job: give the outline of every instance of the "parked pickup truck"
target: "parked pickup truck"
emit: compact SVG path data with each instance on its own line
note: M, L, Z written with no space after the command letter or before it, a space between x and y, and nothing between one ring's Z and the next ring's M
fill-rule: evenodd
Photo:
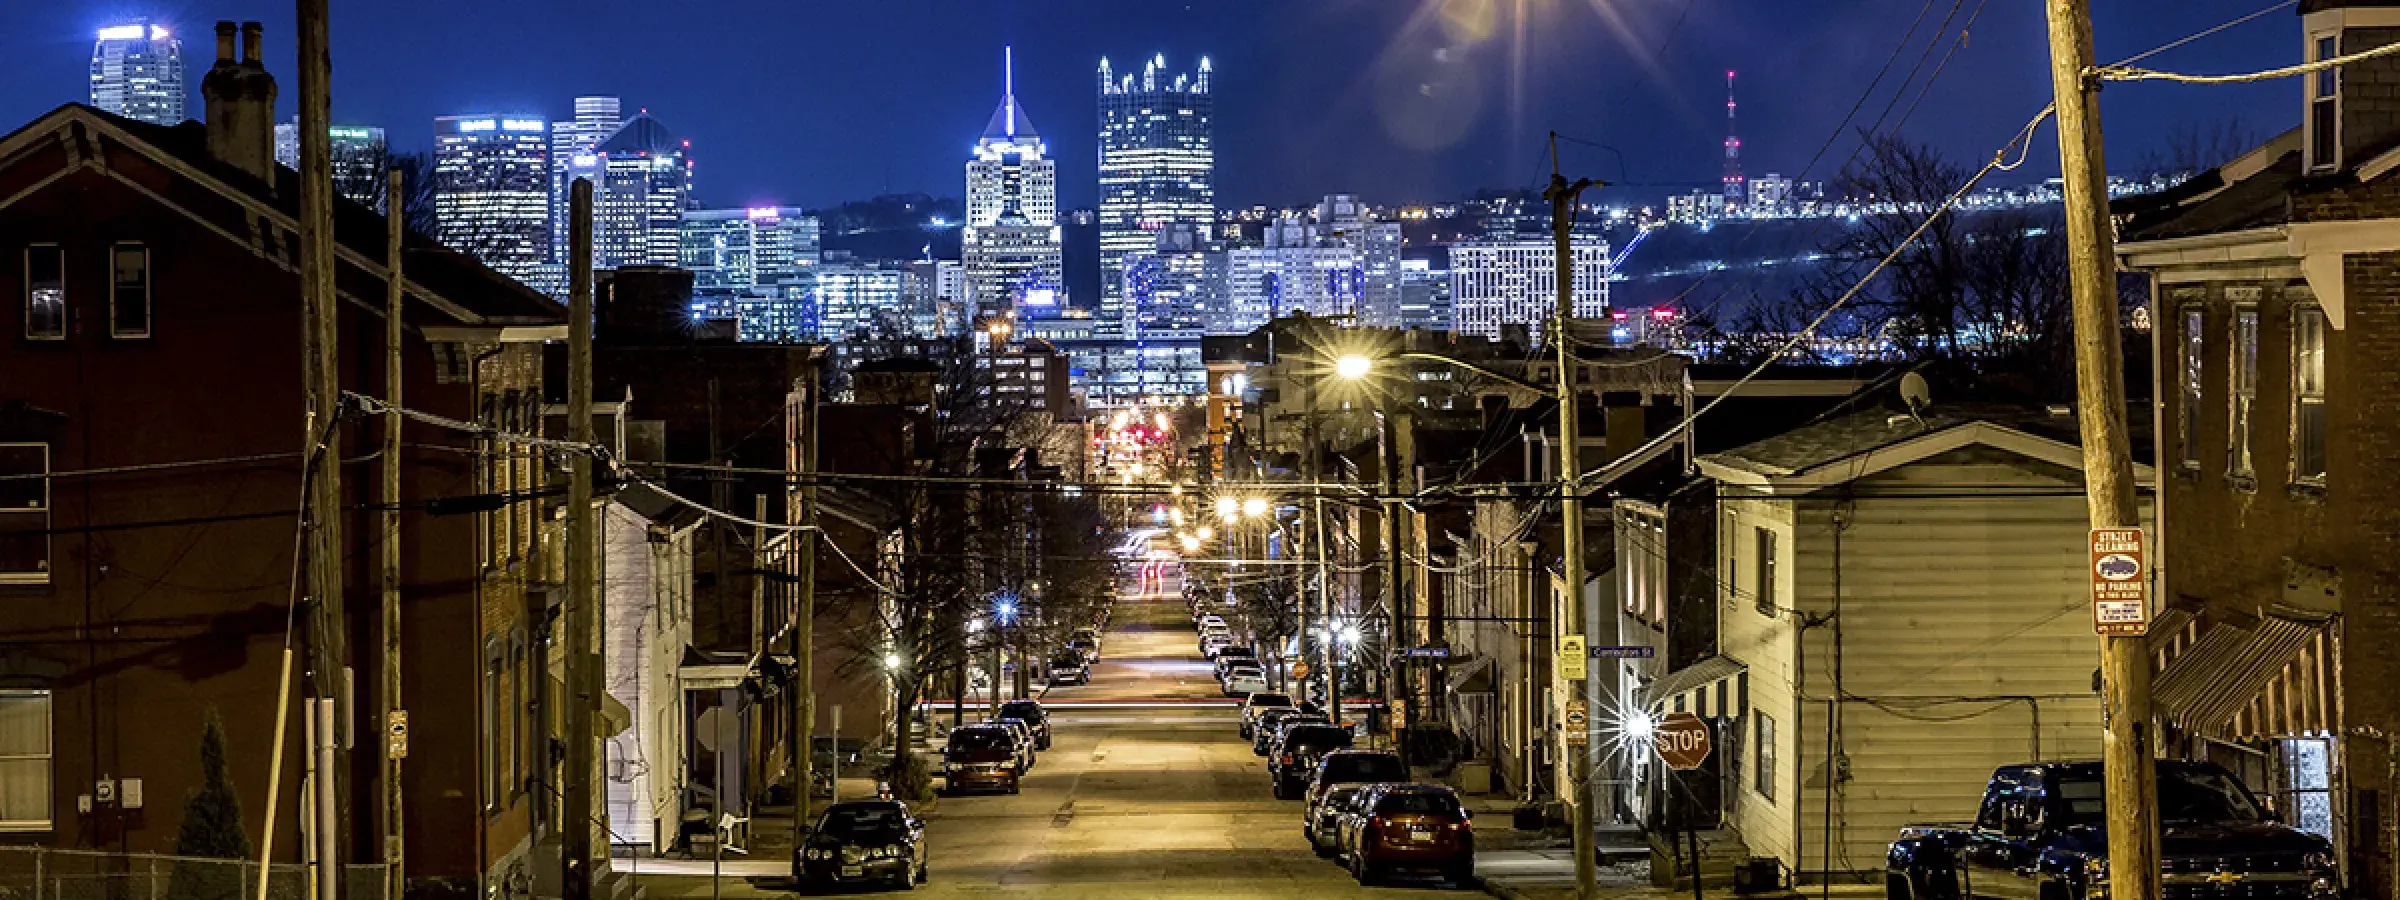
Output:
M2099 761L2002 766L1991 778L1975 822L1906 826L1888 851L1886 884L1889 900L2106 900L2108 889L2102 767ZM2331 845L2323 838L2280 824L2233 775L2211 764L2161 760L2157 774L2163 835L2162 900L2329 900L2340 895L2340 880Z

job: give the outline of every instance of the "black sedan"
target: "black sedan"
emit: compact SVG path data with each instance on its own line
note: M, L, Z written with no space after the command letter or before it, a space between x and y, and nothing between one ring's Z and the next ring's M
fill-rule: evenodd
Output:
M910 815L906 805L888 799L836 803L825 810L794 855L794 874L804 887L821 888L846 884L881 883L904 891L927 881L923 821Z

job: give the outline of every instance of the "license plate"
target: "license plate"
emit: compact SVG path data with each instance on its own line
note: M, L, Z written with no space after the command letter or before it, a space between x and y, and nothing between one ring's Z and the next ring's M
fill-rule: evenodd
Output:
M1434 833L1427 831L1411 831L1411 840L1418 842L1429 842L1433 841L1435 837Z
M851 878L860 877L863 875L863 867L852 865L841 866L841 877Z

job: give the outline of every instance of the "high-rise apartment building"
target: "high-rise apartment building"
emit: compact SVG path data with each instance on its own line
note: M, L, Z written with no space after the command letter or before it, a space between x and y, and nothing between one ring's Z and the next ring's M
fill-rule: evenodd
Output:
M92 56L90 104L101 110L143 122L172 126L185 121L188 95L180 41L167 26L142 20L100 29Z
M962 235L962 261L971 316L1007 315L1029 293L1044 292L1055 301L1064 295L1061 232L1057 222L1055 161L1047 158L1045 145L1013 95L1013 50L1005 59L1004 96L976 144L966 168L967 195L966 220Z
M561 289L547 278L550 247L549 182L550 171L544 119L533 114L441 116L435 122L434 203L441 242L537 289L551 294Z
M1499 339L1504 325L1527 325L1536 336L1544 332L1540 326L1557 314L1555 244L1550 240L1471 241L1449 247L1453 332ZM1573 306L1577 319L1599 319L1607 315L1609 246L1603 239L1577 237L1572 240Z
M385 130L379 127L347 125L330 126L332 168L335 187L338 193L353 200L373 207L379 212L384 211L385 169L388 156ZM280 165L297 170L299 162L299 131L296 121L274 125L275 159Z
M1136 337L1138 313L1127 301L1124 276L1128 257L1152 252L1161 230L1177 225L1208 227L1215 220L1213 117L1213 98L1210 92L1211 63L1204 56L1193 73L1170 74L1162 54L1145 62L1140 73L1118 76L1104 58L1099 69L1100 150L1099 173L1101 196L1099 211L1102 287L1097 325L1102 337Z
M1410 259L1401 261L1401 310L1399 327L1410 329L1450 330L1454 321L1449 269L1435 269L1429 259Z
M1374 221L1370 210L1351 195L1328 195L1317 208L1313 240L1317 246L1348 246L1358 257L1359 282L1356 309L1358 324L1370 327L1396 327L1400 324L1402 279L1400 269L1403 234L1399 223Z
M1124 257L1122 282L1128 319L1134 324L1129 336L1146 339L1156 337L1198 337L1207 329L1210 321L1227 307L1226 292L1229 275L1229 255L1221 243L1208 238L1207 228L1175 223L1156 233L1155 244L1148 252Z
M662 124L645 113L634 117L593 148L601 178L595 186L593 249L595 269L610 269L632 265L678 266L682 248L682 223L692 195L692 167L688 142L678 138Z
M573 181L579 177L591 179L597 191L603 179L603 172L594 149L624 125L619 98L611 96L582 96L573 99L573 118L552 122L550 132L552 261L562 266L568 262L570 192Z
M1361 325L1396 327L1402 319L1401 227L1396 223L1375 221L1365 206L1349 195L1329 195L1317 207L1312 221L1287 216L1263 228L1261 246L1231 251L1222 314L1211 316L1207 328L1211 334L1240 334L1256 329L1275 318L1302 311L1314 315L1355 315Z

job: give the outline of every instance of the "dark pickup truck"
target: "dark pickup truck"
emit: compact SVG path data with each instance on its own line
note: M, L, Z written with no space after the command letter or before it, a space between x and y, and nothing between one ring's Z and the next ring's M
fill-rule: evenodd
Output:
M1974 823L1914 825L1904 828L1887 856L1887 893L1890 900L2104 900L2108 895L2102 765L2094 761L2006 766L1994 772ZM2340 880L2330 844L2324 839L2279 823L2233 775L2211 764L2162 760L2156 769L2163 840L2162 900L2329 900L2340 895Z

